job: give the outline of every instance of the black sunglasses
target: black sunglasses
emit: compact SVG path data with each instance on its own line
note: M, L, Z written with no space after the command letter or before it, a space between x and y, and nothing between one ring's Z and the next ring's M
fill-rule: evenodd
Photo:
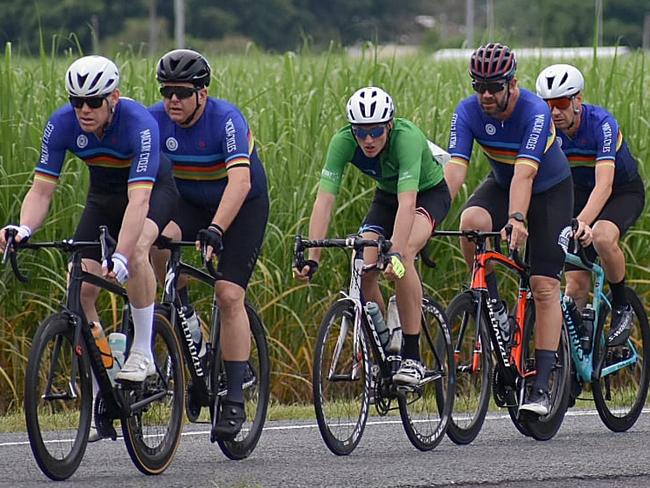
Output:
M509 82L505 81L491 82L486 82L472 81L472 87L477 93L481 94L487 91L491 94L495 94L504 90Z
M175 95L179 100L183 100L191 97L195 93L201 90L195 87L173 86L160 86L160 93L163 97L167 99L171 99Z
M81 109L85 103L89 108L94 109L101 107L103 103L107 96L91 97L87 97L69 96L69 100L71 105L77 109Z
M352 131L355 136L360 139L365 139L368 135L372 138L375 139L383 135L386 129L386 125L382 125L368 129L365 129L361 127L355 126L352 127Z

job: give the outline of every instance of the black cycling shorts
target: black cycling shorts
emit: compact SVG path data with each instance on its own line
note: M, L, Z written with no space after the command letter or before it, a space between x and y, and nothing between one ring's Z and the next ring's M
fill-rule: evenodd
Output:
M527 245L529 254L530 272L531 276L538 275L560 279L571 232L571 223L573 203L573 188L572 177L568 178L543 192L532 194L527 217L527 227L529 235ZM508 220L509 204L509 190L500 186L491 173L479 186L466 202L464 209L474 206L484 208L492 216L492 231L500 231L506 224Z
M74 235L74 240L95 241L99 238L99 225L106 225L111 236L117 240L121 227L125 211L128 204L128 195L126 191L117 193L98 192L91 187L88 193L84 210ZM179 196L171 173L159 174L151 192L147 217L156 224L160 233L170 221ZM101 262L101 250L97 248L82 249L82 257Z
M395 218L398 208L398 199L397 195L377 189L369 210L363 222L359 232L371 231L384 236L388 239L392 236ZM443 179L438 185L418 193L416 199L416 212L422 215L430 221L433 229L446 217L450 207L451 199L446 183Z
M223 251L219 257L217 271L222 274L219 279L235 283L246 289L261 249L269 213L269 203L268 196L265 192L260 195L244 202L237 215L223 236ZM182 230L182 239L191 241L195 240L199 230L207 228L211 223L217 208L197 207L181 197L178 206L172 219Z
M643 211L645 203L645 188L641 178L638 176L631 181L617 186L613 188L612 193L594 222L601 220L605 220L614 223L619 230L621 238L634 223L635 223ZM585 206L591 193L592 189L575 186L574 190L575 199L574 212L576 218ZM590 261L596 260L597 254L592 244L584 250ZM583 269L576 266L568 264L565 269L568 271Z

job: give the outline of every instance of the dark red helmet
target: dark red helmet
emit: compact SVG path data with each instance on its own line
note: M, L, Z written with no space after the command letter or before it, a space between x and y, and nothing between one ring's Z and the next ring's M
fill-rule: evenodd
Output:
M508 46L498 43L490 43L486 45L481 46L472 53L469 70L471 77L475 80L488 81L504 79L509 80L513 78L516 70L516 59L514 54Z

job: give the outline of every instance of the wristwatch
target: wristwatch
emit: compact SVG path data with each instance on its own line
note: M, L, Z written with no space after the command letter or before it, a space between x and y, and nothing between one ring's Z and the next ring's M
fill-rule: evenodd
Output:
M509 215L509 219L513 219L519 222L524 223L525 223L525 216L520 212L513 212L513 213Z

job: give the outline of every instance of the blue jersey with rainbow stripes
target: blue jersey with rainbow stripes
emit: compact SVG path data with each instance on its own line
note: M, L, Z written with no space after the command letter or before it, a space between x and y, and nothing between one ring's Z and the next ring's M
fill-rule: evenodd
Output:
M583 104L580 125L573 139L560 131L558 135L558 140L569 161L571 168L575 185L588 189L593 189L595 185L595 168L599 165L610 165L615 167L614 187L629 182L638 176L638 169L636 161L631 154L616 120L607 110L598 106Z
M532 187L533 193L540 193L554 186L570 176L570 171L568 162L556 139L550 111L546 103L530 91L521 89L513 114L506 120L502 121L486 115L475 96L468 97L460 102L452 116L449 145L451 164L469 164L474 140L478 143L492 167L497 183L504 188L509 188L514 171L515 164L526 164L538 169Z
M117 104L110 124L105 128L104 135L100 141L94 133L83 132L71 105L67 104L53 113L45 126L42 140L40 158L35 170L35 178L56 183L62 170L66 150L70 151L86 163L90 173L90 191L104 193L120 193L135 187L152 188L159 172L171 170L160 163L159 131L156 122L149 114L144 106L133 100L121 97Z
M214 209L218 207L227 183L227 172L229 168L240 166L250 167L251 185L247 200L266 192L266 177L262 164L258 157L252 133L244 117L237 107L224 100L208 97L204 112L195 124L188 128L183 128L170 119L166 113L162 101L148 108L150 112L159 123L161 150L172 162L172 169L178 189L182 197L194 205Z

